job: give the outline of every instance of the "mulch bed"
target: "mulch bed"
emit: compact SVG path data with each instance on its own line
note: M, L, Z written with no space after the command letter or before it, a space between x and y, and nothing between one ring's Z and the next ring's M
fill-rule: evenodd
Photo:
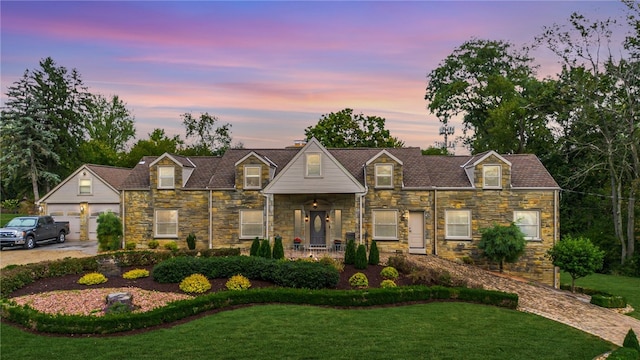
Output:
M15 297L59 290L83 290L90 287L76 283L82 275L65 275L65 276L42 279L35 282L13 292L9 297ZM106 283L91 285L91 288L105 288L136 287L141 289L168 292L182 293L177 283L165 284L154 281L152 276L136 279L125 279L120 276L111 276ZM368 265L366 270L358 270L352 265L345 265L344 269L340 274L340 280L335 289L340 290L352 289L348 281L354 273L361 272L367 276L370 288L378 288L382 280L379 272L386 266L380 265ZM204 312L182 320L153 327L106 335L82 335L82 337L97 337L130 335L163 328L168 328L222 311L235 309L253 305L241 305ZM208 292L228 291L225 286L227 279L210 279L212 287ZM251 280L252 288L273 287L273 283L265 281ZM395 283L399 286L411 285L411 280L401 274ZM21 327L22 330L46 336L54 336L79 337L74 334L43 334ZM146 269L152 272L153 266L146 267L125 267L121 268L121 273L134 269Z

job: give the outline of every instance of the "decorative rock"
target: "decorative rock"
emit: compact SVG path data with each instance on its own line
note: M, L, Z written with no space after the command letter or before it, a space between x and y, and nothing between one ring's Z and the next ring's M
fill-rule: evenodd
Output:
M120 292L116 293L112 293L107 295L106 300L106 305L105 312L115 304L123 304L127 306L130 310L134 310L133 301L133 294L126 292Z
M103 274L107 277L116 277L121 275L121 270L119 265L114 258L105 258L107 259L102 259L98 261L98 268L99 272Z

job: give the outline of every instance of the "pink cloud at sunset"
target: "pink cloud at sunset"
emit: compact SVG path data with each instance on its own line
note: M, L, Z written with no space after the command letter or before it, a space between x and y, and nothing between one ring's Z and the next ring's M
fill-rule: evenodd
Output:
M385 117L387 129L407 145L425 148L440 140L438 119L428 112L424 96L427 74L458 46L472 38L510 41L519 47L531 43L545 26L564 22L575 10L597 18L622 16L623 5L616 1L358 1L354 2L258 1L128 1L44 2L3 0L0 5L2 104L6 101L6 89L28 69L36 69L39 60L49 56L59 65L77 69L90 91L107 95L115 94L125 101L135 116L138 138L145 138L155 127L162 127L170 135L183 133L179 114L207 112L218 117L222 123L231 123L233 140L249 147L282 147L304 137L304 129L315 124L322 115L352 107L358 113ZM552 76L557 69L557 60L546 51L534 53L540 76Z

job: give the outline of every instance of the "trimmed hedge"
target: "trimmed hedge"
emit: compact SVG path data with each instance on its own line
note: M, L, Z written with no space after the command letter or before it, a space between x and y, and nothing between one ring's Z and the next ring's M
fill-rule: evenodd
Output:
M269 281L279 286L295 288L322 289L335 287L339 281L339 273L334 267L321 263L302 261L281 261L259 257L235 256L231 257L196 258L192 257L180 257L169 259L155 266L152 273L155 281L162 283L178 283L187 276L197 273L203 274L210 278L229 278L237 274L241 274L249 279Z
M26 306L18 306L11 302L3 299L1 315L4 319L40 332L66 334L107 334L146 328L176 321L213 309L223 309L230 306L249 304L271 303L300 304L341 307L359 307L406 303L420 301L455 300L473 302L515 309L518 301L518 295L478 289L411 286L394 288L379 288L363 290L334 290L324 289L318 290L283 288L264 288L245 291L225 291L203 295L192 299L176 301L145 313L109 314L103 316L51 315L38 312Z
M622 308L626 307L627 303L625 298L621 296L618 296L606 294L596 294L591 297L590 303L601 307L608 308Z
M186 257L196 255L198 251L179 251L175 253L167 251L155 251L144 250L140 251L120 251L97 255L93 257L75 258L67 258L60 260L50 261L24 265L11 265L4 268L0 272L0 298L6 298L14 291L43 278L54 277L98 271L100 262L106 259L114 259L120 266L144 266L157 264L174 256ZM240 249L210 249L199 251L201 257L211 257L235 255L240 255Z

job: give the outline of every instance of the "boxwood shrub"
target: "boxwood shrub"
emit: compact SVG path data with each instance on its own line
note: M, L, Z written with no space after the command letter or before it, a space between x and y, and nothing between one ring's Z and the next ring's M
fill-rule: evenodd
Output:
M601 307L608 308L623 308L627 306L627 303L625 298L621 296L612 295L608 294L594 294L591 298L590 303Z

